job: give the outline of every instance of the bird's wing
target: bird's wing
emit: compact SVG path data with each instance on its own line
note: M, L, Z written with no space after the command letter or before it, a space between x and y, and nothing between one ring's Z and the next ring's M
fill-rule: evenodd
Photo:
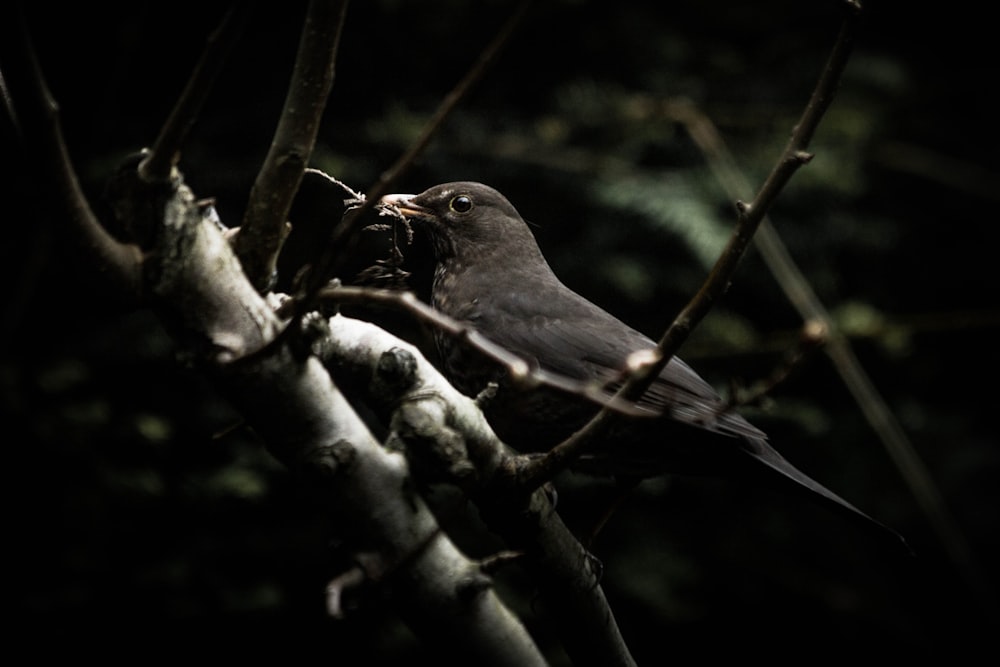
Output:
M549 299L552 309L543 313L519 313L516 306L499 315L500 321L490 323L488 329L499 344L550 371L582 380L595 380L606 386L610 396L621 384L628 357L635 352L655 347L654 341L568 289L556 298ZM639 406L693 426L734 436L766 438L765 434L731 409L707 382L684 362L674 357L638 402Z

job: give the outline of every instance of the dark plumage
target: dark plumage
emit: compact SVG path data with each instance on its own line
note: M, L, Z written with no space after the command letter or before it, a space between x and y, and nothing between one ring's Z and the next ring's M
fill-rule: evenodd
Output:
M612 391L632 353L654 347L656 343L565 286L550 269L526 223L504 195L489 187L472 181L437 185L418 195L389 195L381 203L392 205L429 235L436 261L431 303L439 310L472 327L495 342L544 369L581 380L598 380ZM586 463L594 470L644 476L668 472L754 476L789 492L804 492L811 498L855 520L882 539L905 549L903 539L794 467L768 444L766 435L724 404L713 388L682 361L674 357L638 404L662 414L661 419L623 418L608 436L609 442ZM598 408L588 399L551 390L521 391L504 387L502 371L452 337L439 333L436 338L445 374L462 391L473 396L493 380L500 382L501 391L486 407L486 415L499 436L509 444L524 451L550 448L583 424Z

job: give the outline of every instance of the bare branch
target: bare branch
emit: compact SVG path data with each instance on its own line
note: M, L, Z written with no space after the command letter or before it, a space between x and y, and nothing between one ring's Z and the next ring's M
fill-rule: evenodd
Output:
M389 187L399 179L427 147L446 119L484 74L506 44L531 5L533 0L522 0L491 42L483 51L472 67L453 89L448 94L422 129L420 134L403 155L387 170L382 173L377 181L369 190L368 196L377 201L389 191Z
M360 220L375 207L391 186L413 163L423 152L440 129L446 119L479 80L498 55L531 5L532 0L522 0L512 15L466 74L445 98L423 128L418 138L391 167L382 173L379 178L367 191L365 201L358 207L347 212L341 224L335 227L323 254L318 258L305 289L304 307L309 307L313 296L328 280L331 269L339 264L340 259L351 252L357 242L356 228Z
M680 313L658 342L656 354L634 369L616 394L624 400L636 400L645 393L692 331L725 292L756 230L770 206L796 171L812 157L805 150L825 112L831 103L851 51L860 5L848 0L846 15L836 41L809 101L784 151L751 203L737 202L737 224L727 244L701 288ZM572 463L608 430L616 415L605 407L583 427L553 449L545 456L529 464L522 472L522 482L531 487L541 484Z
M911 441L858 359L847 337L836 326L826 307L815 293L791 256L771 222L765 216L755 238L756 246L785 295L804 321L823 329L824 350L863 414L877 435L944 545L957 569L963 575L971 590L979 594L987 589L966 537L947 506L930 472L917 453ZM665 107L668 113L682 123L705 156L718 181L730 196L749 187L745 177L711 119L688 102L672 102Z
M139 167L140 176L150 181L169 181L172 168L178 164L182 147L206 100L211 92L215 80L225 65L232 48L242 32L250 15L253 2L249 0L241 0L232 6L219 26L208 38L205 50L191 77L152 147Z
M860 6L847 1L847 15L842 25L836 42L809 101L783 153L751 203L742 205L737 201L738 223L730 240L703 286L657 343L663 358L644 373L645 377L637 378L634 386L624 386L622 392L628 396L641 395L685 340L691 331L725 292L740 261L761 222L774 201L797 170L812 158L806 150L815 131L832 101L847 63L853 43Z
M311 0L303 28L295 65L285 102L271 146L251 191L244 218L235 242L236 251L252 283L262 292L272 285L278 254L287 232L287 221L294 197L312 153L321 120L334 79L336 56L347 7L347 0Z
M0 21L4 26L0 41L4 46L4 77L8 109L18 129L26 162L39 170L45 185L55 196L49 199L56 215L70 222L66 229L77 237L81 252L91 256L95 267L117 298L129 304L138 303L142 296L142 253L136 245L116 241L101 224L88 203L74 169L65 143L59 118L59 106L49 90L34 51L23 14L12 20Z
M795 347L787 352L779 365L775 367L767 377L756 382L749 388L741 389L737 387L733 389L724 409L728 410L744 405L751 405L759 403L779 386L788 380L812 358L825 345L829 338L829 328L825 323L818 320L805 321L801 328L798 343Z

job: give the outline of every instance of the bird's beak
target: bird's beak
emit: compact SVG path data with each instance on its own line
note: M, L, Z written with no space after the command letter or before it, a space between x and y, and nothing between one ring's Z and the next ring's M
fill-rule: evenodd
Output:
M407 194L390 194L382 197L379 202L379 206L392 207L408 218L413 217L425 217L430 214L430 210L410 202L417 195Z

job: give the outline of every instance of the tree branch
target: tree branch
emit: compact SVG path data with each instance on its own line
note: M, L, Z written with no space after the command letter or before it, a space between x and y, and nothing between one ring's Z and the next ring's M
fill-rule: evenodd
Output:
M432 478L443 478L459 486L476 504L488 526L505 540L510 548L524 553L522 560L538 586L548 619L556 625L566 651L580 664L634 665L601 587L592 558L557 515L548 496L538 489L526 493L512 478L516 461L522 459L497 438L474 401L458 392L413 346L369 323L336 315L328 321L329 332L313 348L341 384L357 389L378 413L393 413L391 420L393 435L403 441L414 470L429 470Z
M657 344L663 357L633 378L620 390L623 395L635 398L645 391L690 333L728 288L736 269L764 216L796 171L813 157L806 150L812 137L834 97L854 43L854 35L861 8L855 1L845 0L846 15L834 46L808 103L783 153L751 203L745 204L737 201L738 220L736 228L727 245L706 281L692 300L682 311Z
M139 174L148 181L169 181L172 168L178 164L182 147L204 104L212 90L215 80L226 64L228 57L245 26L254 3L250 0L242 0L234 3L217 29L208 36L206 47L202 56L156 140L139 167Z
M692 331L728 288L736 269L766 212L796 171L812 157L805 151L823 116L831 103L850 54L861 6L852 0L845 0L846 15L831 53L810 98L782 154L751 203L737 202L737 224L727 244L703 285L658 341L656 350L638 361L617 393L617 397L629 401L636 400L645 393ZM604 435L617 415L604 407L587 424L538 460L531 462L522 472L522 481L530 488L536 487L567 467Z
M22 12L13 20L1 21L0 48L4 79L8 96L6 102L20 139L26 163L40 174L43 189L51 190L55 197L46 197L56 217L70 221L67 231L77 237L81 252L91 257L97 273L103 278L107 288L116 298L129 305L136 305L142 299L142 254L137 245L119 242L103 227L87 201L73 167L61 128L58 104L50 92L36 57ZM29 176L27 187L38 187Z
M251 191L244 217L235 242L236 251L247 274L258 290L264 291L272 286L278 254L287 232L287 221L291 206L314 147L320 123L334 79L336 56L347 7L347 0L311 0L303 28L295 65L285 102L271 146Z
M812 323L824 330L824 350L850 393L895 465L971 591L981 596L989 589L968 541L944 500L931 473L919 456L905 431L857 357L849 340L837 326L826 307L815 293L790 254L773 224L765 216L755 238L756 246L786 297L806 323ZM705 157L716 178L730 197L748 188L746 179L711 119L688 102L674 102L667 105L666 112L682 123ZM992 601L983 601L986 606L992 606Z
M340 264L340 259L352 252L357 242L357 227L360 220L376 206L394 182L403 175L423 152L440 129L446 119L479 80L498 55L530 7L532 0L522 0L511 16L465 75L447 95L424 126L416 140L393 165L382 173L377 181L368 189L364 202L358 207L347 212L339 225L334 228L324 251L318 258L305 286L302 307L311 307L312 299L331 277L329 272Z
M418 636L461 663L496 665L543 665L545 661L516 617L500 603L488 579L441 531L429 509L413 489L404 459L381 448L317 359L304 350L298 336L282 336L279 343L273 344L288 323L277 318L271 305L249 283L227 240L177 175L168 194L161 185L145 182L135 171L129 181L122 176L115 191L118 198L117 211L159 210L161 226L149 256L148 278L158 314L193 361L203 369L267 444L272 454L300 476L355 549L356 562L369 578L392 585L393 599Z
M618 400L604 392L599 384L592 382L585 382L564 376L530 365L523 359L491 341L473 328L468 327L417 299L412 293L392 290L363 287L337 285L322 289L317 296L324 301L338 303L384 304L401 309L419 320L443 331L505 368L509 379L520 389L530 389L543 386L586 398L598 405L603 405L614 411L633 417L646 418L653 416L650 411L640 409L632 403ZM282 306L282 312L286 311L294 301Z

